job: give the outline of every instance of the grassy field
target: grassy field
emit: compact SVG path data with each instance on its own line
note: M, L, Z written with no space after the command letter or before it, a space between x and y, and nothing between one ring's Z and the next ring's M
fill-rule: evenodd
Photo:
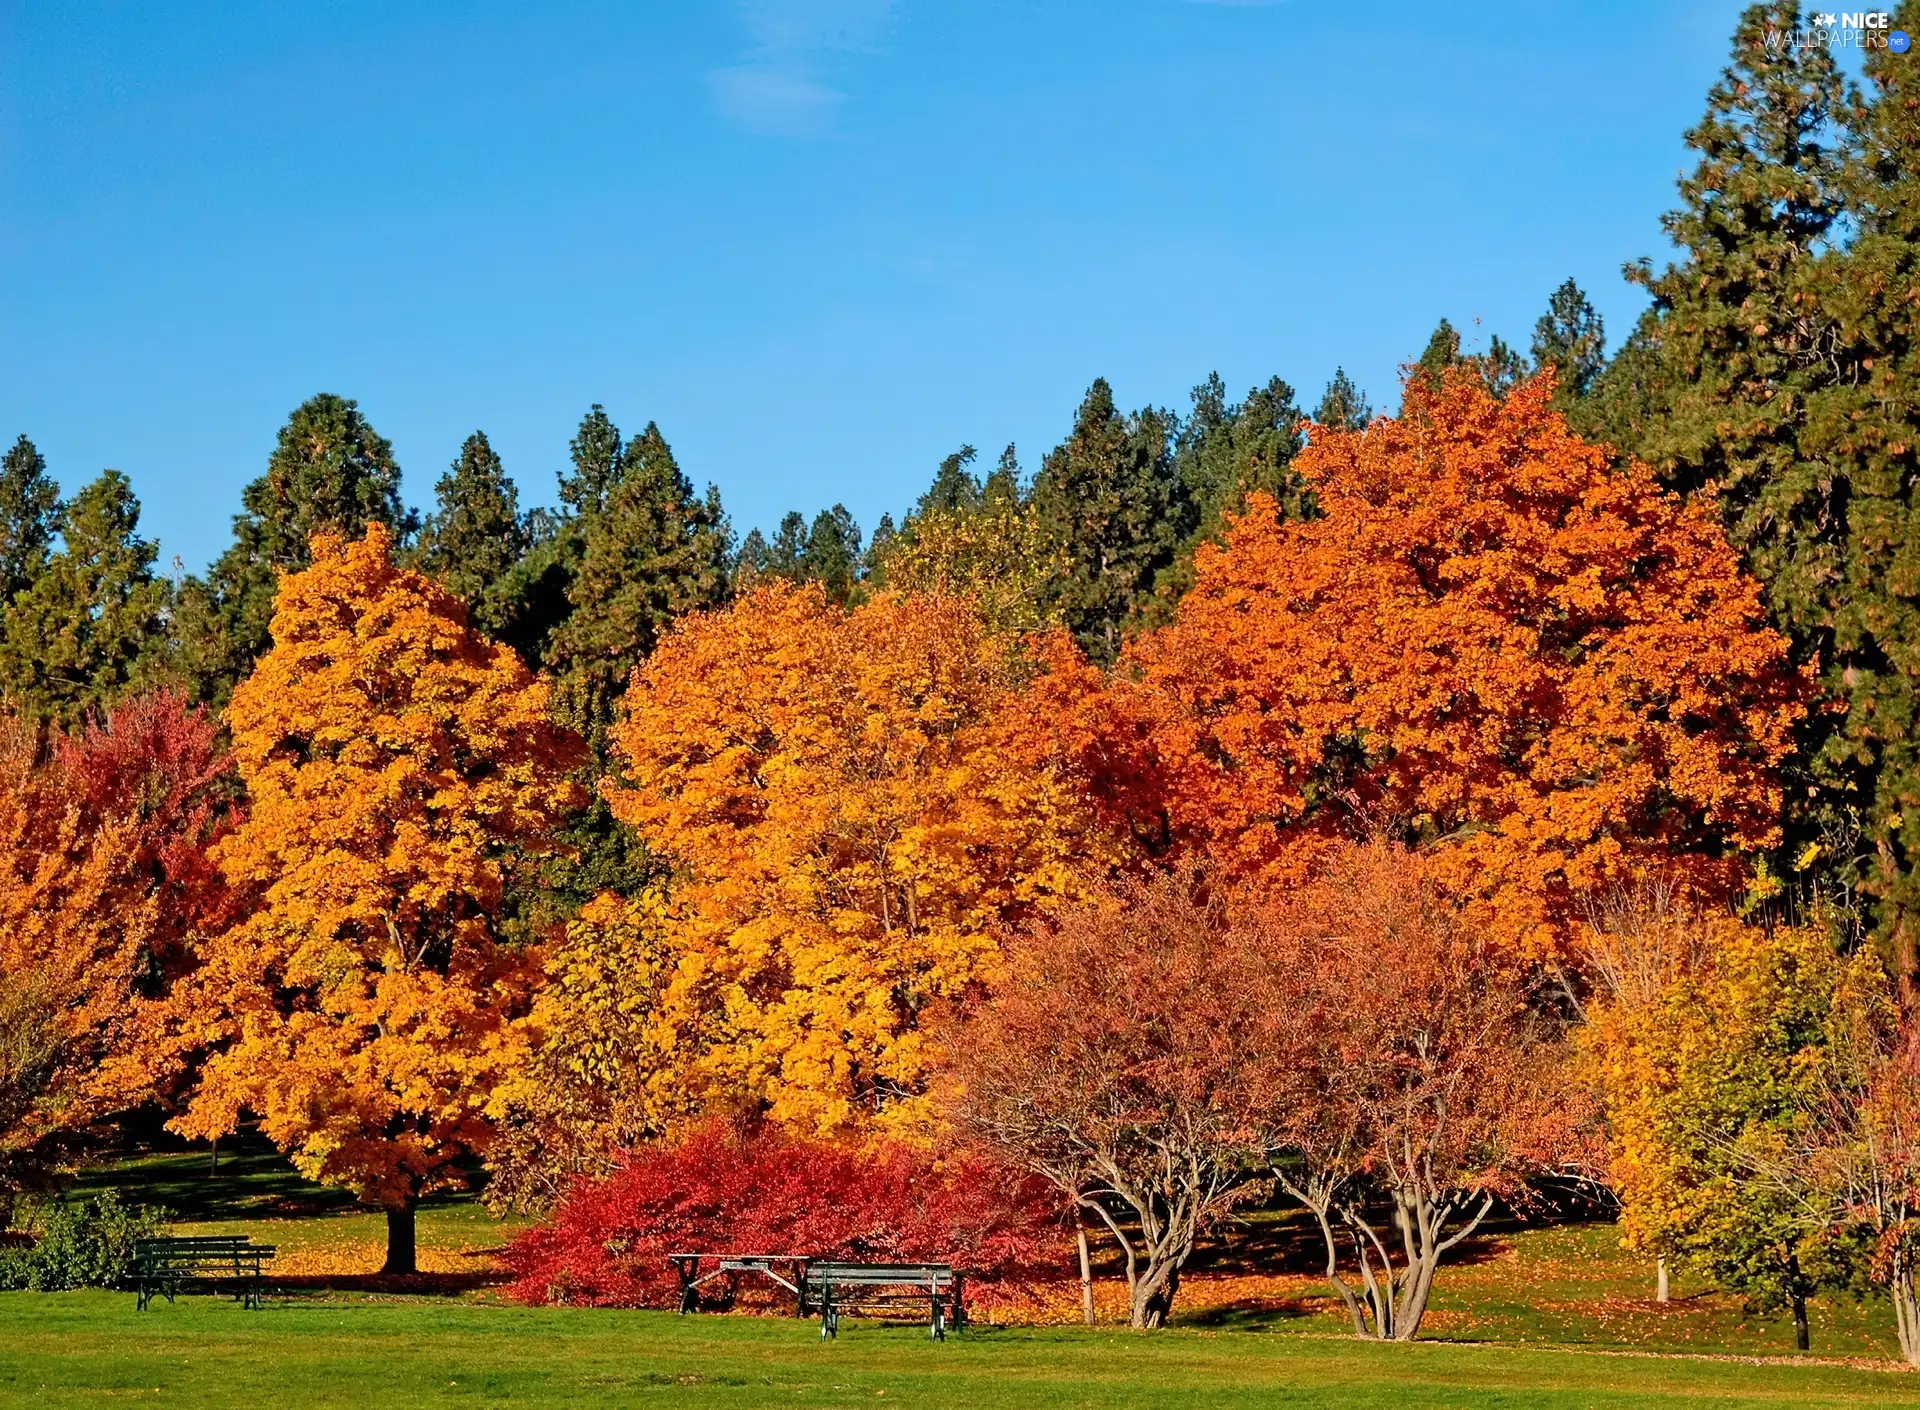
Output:
M520 1225L495 1221L469 1199L431 1202L420 1215L421 1278L399 1286L380 1281L382 1219L297 1178L269 1148L245 1143L210 1176L206 1149L141 1153L82 1182L169 1207L181 1232L242 1232L279 1245L278 1293L256 1314L224 1300L195 1296L137 1315L130 1294L0 1295L0 1404L154 1403L383 1406L428 1403L757 1405L898 1402L944 1406L1371 1405L1920 1405L1920 1378L1899 1368L1886 1306L1825 1299L1813 1306L1814 1356L1795 1359L1785 1319L1745 1316L1735 1300L1692 1287L1664 1306L1650 1301L1650 1271L1605 1224L1499 1229L1442 1272L1424 1343L1406 1348L1353 1343L1291 1219L1265 1214L1201 1257L1182 1288L1175 1329L1155 1335L1004 1322L1078 1318L1077 1289L1069 1283L944 1346L910 1329L849 1322L838 1343L822 1344L813 1325L785 1318L514 1307L499 1298L493 1252ZM1122 1289L1105 1279L1102 1306L1117 1316Z
M1105 1330L989 1329L934 1346L913 1330L851 1324L836 1343L821 1343L811 1325L784 1319L570 1309L525 1309L468 1301L345 1297L281 1300L254 1314L223 1300L199 1298L136 1315L129 1295L0 1295L0 1403L68 1406L122 1403L376 1407L436 1404L763 1406L898 1403L913 1406L1551 1406L1920 1405L1920 1376L1834 1364L1736 1361L1438 1343L1376 1348L1320 1336L1178 1329L1149 1337Z

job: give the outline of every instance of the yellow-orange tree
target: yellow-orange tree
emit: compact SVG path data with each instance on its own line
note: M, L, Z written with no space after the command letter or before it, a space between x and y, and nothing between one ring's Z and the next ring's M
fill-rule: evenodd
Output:
M413 1211L419 1195L490 1138L483 1109L511 1054L535 972L531 957L502 949L495 931L511 856L539 851L576 797L566 774L579 757L577 740L549 722L547 684L468 626L464 605L429 578L393 565L389 531L373 525L360 543L317 534L310 569L282 579L272 626L274 647L236 691L227 712L237 765L250 797L245 823L218 848L217 861L234 884L260 887L261 901L245 919L206 945L192 984L205 1037L216 1045L178 1129L206 1137L230 1130L247 1110L310 1178L348 1187L389 1213L388 1272L413 1272Z
M1744 874L1740 854L1776 843L1779 794L1774 775L1801 712L1801 684L1709 506L1661 490L1647 468L1577 439L1548 407L1552 383L1543 376L1496 400L1472 376L1454 372L1439 388L1411 379L1400 416L1352 433L1320 428L1293 464L1312 489L1318 516L1283 522L1271 500L1255 495L1221 547L1199 550L1196 583L1171 626L1136 643L1121 691L1144 721L1119 770L1162 780L1168 833L1278 880L1308 875L1333 838L1357 825L1386 826L1431 843L1441 884L1481 899L1510 942L1540 951L1564 944L1571 900L1649 863L1693 887L1722 893Z
M1000 930L1074 891L1074 865L1101 861L1109 844L1087 824L1082 787L1052 756L1046 725L1026 708L1022 659L1009 641L986 630L969 603L947 595L881 595L851 612L831 605L818 588L771 583L726 610L689 619L635 675L615 738L631 784L610 791L615 812L681 866L651 1045L672 1068L664 1088L705 1106L752 1107L810 1133L872 1123L899 1132L921 1121L930 1055L921 1022L927 1008L960 1000L995 973Z

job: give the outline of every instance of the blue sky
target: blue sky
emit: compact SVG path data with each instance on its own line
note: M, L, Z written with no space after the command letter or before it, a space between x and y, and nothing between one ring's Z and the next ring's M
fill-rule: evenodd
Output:
M1189 388L1216 367L1235 394L1277 372L1311 405L1338 363L1390 405L1396 369L1444 314L1482 346L1493 332L1524 345L1552 287L1571 273L1592 294L1617 342L1645 301L1618 277L1624 259L1664 251L1658 223L1739 7L1640 0L1510 6L1189 3L1185 0L745 0L741 3L0 3L0 435L31 434L68 489L111 465L130 475L165 554L196 570L226 544L241 485L258 473L289 410L317 390L351 395L395 446L410 502L422 505L468 431L485 428L529 502L549 502L573 427L596 400L629 432L655 418L696 483L717 482L739 530L843 500L865 526L912 503L942 455L969 441L989 460L1011 439L1029 471L1062 435L1089 380L1104 374L1123 403L1186 406Z

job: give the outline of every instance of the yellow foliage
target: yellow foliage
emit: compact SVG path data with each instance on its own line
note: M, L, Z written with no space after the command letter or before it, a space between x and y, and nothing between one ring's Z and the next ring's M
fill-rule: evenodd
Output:
M308 1177L354 1188L368 1201L399 1208L440 1177L459 1154L487 1146L484 1111L494 1085L511 1065L537 963L498 945L495 927L512 852L538 853L578 794L566 775L578 756L578 741L548 722L548 688L510 652L470 630L462 603L424 575L393 566L389 533L376 524L358 544L317 535L310 569L282 580L273 625L274 647L236 691L227 714L238 769L249 793L247 818L215 853L230 882L258 888L263 900L249 916L204 947L188 1005L212 1054L178 1130L205 1137L229 1130L249 1110Z
M815 1133L873 1122L900 1133L925 1121L923 1090L930 1059L921 1019L929 1007L957 1002L993 977L1002 929L1076 891L1075 865L1108 858L1112 844L1089 825L1080 789L1055 755L1047 724L1028 709L1018 657L960 597L884 593L850 613L829 604L819 589L768 584L724 611L689 619L635 675L615 740L631 784L608 789L614 811L680 866L649 1050L660 1054L654 1088L705 1105L762 1104L775 1119Z

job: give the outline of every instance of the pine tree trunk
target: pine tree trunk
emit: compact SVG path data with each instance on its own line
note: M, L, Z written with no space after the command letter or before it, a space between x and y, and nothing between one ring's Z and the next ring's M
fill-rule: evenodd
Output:
M417 1270L416 1241L416 1201L410 1198L402 1208L389 1207L386 1211L387 1233L387 1252L385 1264L381 1271L383 1276L402 1276L415 1274Z
M1096 1325L1096 1318L1089 1245L1086 1229L1082 1223L1076 1230L1081 1283L1083 1322L1090 1327Z
M1665 1257L1661 1256L1657 1259L1656 1274L1656 1302L1663 1304L1670 1302L1671 1298L1669 1269Z

